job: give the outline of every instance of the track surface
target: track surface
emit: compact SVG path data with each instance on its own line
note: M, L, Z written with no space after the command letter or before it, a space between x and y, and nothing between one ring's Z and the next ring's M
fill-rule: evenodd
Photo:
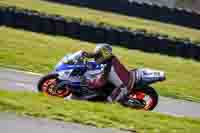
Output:
M8 69L0 68L0 88L3 88L13 90L25 90L36 91L36 86L37 82L42 75L38 74L31 73L13 70L12 69ZM173 99L164 97L160 97L159 103L155 110L154 111L172 115L176 116L199 117L200 117L200 103L196 103L182 100Z
M97 128L88 126L84 126L77 124L62 122L51 120L44 119L40 119L28 117L20 117L13 114L4 113L0 113L0 125L1 133L125 133L125 132L114 129L106 128L105 129L101 128Z

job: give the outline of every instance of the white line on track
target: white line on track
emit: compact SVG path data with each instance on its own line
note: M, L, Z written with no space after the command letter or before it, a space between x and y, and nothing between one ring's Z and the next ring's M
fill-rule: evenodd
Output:
M42 76L44 74L38 73L36 73L28 71L17 70L8 68L1 68L0 66L0 69L6 70L12 72L21 73L33 75L38 76Z

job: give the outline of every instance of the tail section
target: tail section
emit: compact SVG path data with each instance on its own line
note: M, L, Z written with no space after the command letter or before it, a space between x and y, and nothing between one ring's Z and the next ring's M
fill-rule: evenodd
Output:
M165 80L166 79L165 74L163 71L160 71L147 68L142 68L144 69L137 69L136 72L136 82L138 83L147 84L151 84L156 82Z

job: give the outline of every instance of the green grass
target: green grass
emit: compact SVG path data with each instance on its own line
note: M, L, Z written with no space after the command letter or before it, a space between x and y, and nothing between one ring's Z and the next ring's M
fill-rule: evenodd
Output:
M134 110L123 107L117 104L110 104L94 103L79 101L63 101L63 99L56 98L52 97L46 97L40 94L34 94L26 92L14 92L4 91L0 90L0 111L7 112L13 112L19 115L23 115L35 117L52 119L57 120L69 122L73 122L105 128L106 127L129 129L135 130L139 133L198 133L200 129L200 119L182 118L174 117L153 112L147 112Z
M30 32L26 32L21 30L16 30L9 28L4 27L0 27L0 66L9 67L30 71L37 72L46 73L52 70L54 66L59 59L63 57L66 53L73 52L81 49L90 51L96 46L93 44L67 38L55 36L49 36ZM153 86L157 88L160 95L167 96L178 98L200 102L200 85L199 87L200 79L199 77L200 73L199 69L200 67L200 62L179 58L170 57L157 54L146 53L136 50L129 50L125 48L114 47L114 52L120 59L124 64L130 68L148 67L165 71L168 79L164 82L158 83Z
M187 28L182 27L169 24L160 23L155 21L152 21L134 17L129 17L112 13L100 11L98 11L86 8L82 8L74 6L65 5L46 2L41 0L0 0L0 5L15 6L27 9L31 9L36 10L40 12L44 12L50 14L56 14L61 15L67 17L80 18L87 21L98 23L104 23L109 24L115 26L120 26L127 27L133 29L146 29L148 32L153 33L157 33L165 35L167 35L172 38L176 37L179 38L188 38L192 40L192 41L196 41L200 42L200 31L198 30Z

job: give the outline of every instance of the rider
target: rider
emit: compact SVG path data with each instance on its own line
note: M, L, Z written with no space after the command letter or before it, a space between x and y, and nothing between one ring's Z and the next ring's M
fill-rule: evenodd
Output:
M97 44L96 48L95 48L94 52L91 53L87 52L83 52L83 55L88 58L94 58L97 64L105 64L104 72L103 75L102 75L96 79L90 82L92 84L96 87L94 88L102 88L106 81L112 82L111 83L116 87L113 91L111 95L108 97L108 101L111 102L115 101L119 101L126 95L130 92L133 87L135 81L135 77L134 73L129 72L120 62L117 57L113 55L111 45L107 44Z

